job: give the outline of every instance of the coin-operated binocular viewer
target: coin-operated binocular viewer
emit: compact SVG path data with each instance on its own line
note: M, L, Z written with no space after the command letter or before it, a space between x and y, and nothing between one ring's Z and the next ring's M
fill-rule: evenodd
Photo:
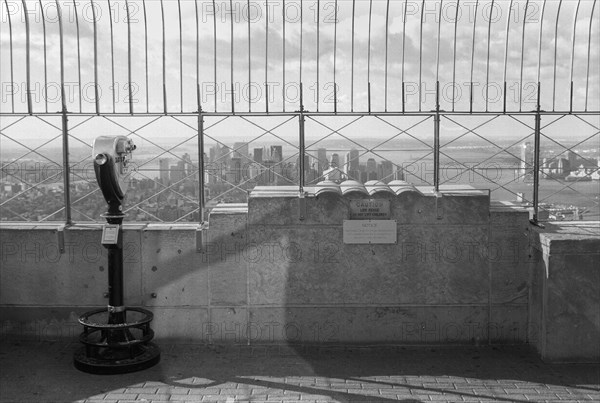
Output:
M102 243L108 253L108 290L109 302L108 307L87 312L79 318L79 322L83 325L84 329L79 338L84 347L75 353L74 360L75 367L86 372L100 374L114 374L131 372L145 369L154 365L160 361L160 349L151 342L154 335L150 325L154 315L149 311L139 308L125 307L123 293L123 239L122 224L124 216L122 209L122 204L128 185L128 168L135 146L129 137L122 136L102 136L95 139L93 146L94 169L97 181L108 206L108 211L102 215L107 221L103 228Z

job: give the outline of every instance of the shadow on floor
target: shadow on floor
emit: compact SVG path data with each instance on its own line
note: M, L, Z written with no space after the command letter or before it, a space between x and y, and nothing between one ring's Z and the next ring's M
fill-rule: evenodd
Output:
M207 394L235 388L246 397L238 401L257 401L279 396L301 395L327 401L349 402L354 401L384 402L393 401L416 402L429 400L428 395L444 394L450 402L464 399L493 399L497 401L528 401L495 392L499 389L517 383L528 389L549 384L554 392L562 386L566 393L575 390L583 396L591 395L599 396L600 365L550 365L544 363L527 347L430 347L424 348L382 347L327 347L281 346L257 347L241 346L211 347L199 345L162 345L162 360L160 364L143 372L121 375L91 375L77 371L72 364L73 353L80 345L60 343L21 343L11 340L3 340L0 349L1 374L0 381L0 402L45 402L74 401L117 392L123 389L134 388L140 401L145 387L153 394L160 388L167 393L189 390L190 394ZM368 394L369 390L390 390L392 394ZM412 393L414 398L397 398ZM178 399L173 393L171 399Z

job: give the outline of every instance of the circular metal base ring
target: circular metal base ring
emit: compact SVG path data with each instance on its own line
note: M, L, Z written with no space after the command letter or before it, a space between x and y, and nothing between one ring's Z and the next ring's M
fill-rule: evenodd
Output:
M101 359L87 356L85 347L80 348L74 355L74 366L79 370L87 373L105 375L130 373L147 369L155 365L160 362L160 350L158 346L150 342L145 345L142 353L131 358L115 360L107 359Z

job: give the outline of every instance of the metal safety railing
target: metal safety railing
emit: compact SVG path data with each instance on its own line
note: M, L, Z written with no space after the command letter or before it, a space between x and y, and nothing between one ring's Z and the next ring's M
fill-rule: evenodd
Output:
M382 161L378 179L399 178L398 171L436 189L455 178L442 175L447 164L482 177L500 193L522 197L533 206L535 220L557 194L582 194L584 217L597 219L598 200L585 183L597 176L597 156L589 153L598 137L599 98L597 45L596 0L559 1L410 1L335 0L199 1L3 1L1 78L2 86L2 167L5 188L13 180L20 184L10 191L3 189L2 218L32 221L57 219L70 221L95 219L88 206L98 195L90 180L85 153L74 159L75 146L87 147L92 136L115 130L140 139L160 157L147 156L134 172L138 181L151 189L139 192L129 210L143 212L141 219L165 221L202 220L211 200L238 200L268 172L277 179L265 183L304 187L325 178L318 149L353 151L346 165L368 157ZM62 205L50 212L29 216L13 208L33 192L50 193L39 189L62 178ZM21 163L41 159L57 166L54 140L61 140L60 170L32 181L23 180ZM470 164L448 151L470 136L497 150ZM286 148L286 153L267 162L246 150L251 142L260 148L266 137ZM162 196L190 205L175 217L162 217L157 207ZM532 131L505 145L498 128L489 129L499 122ZM517 172L509 183L490 178L484 165L502 156L501 172ZM380 141L367 145L368 126L362 139L352 132L365 121L381 128ZM213 169L221 162L231 172L231 156L239 156L239 163L254 166L242 175ZM421 153L404 164L391 156L408 149L396 139L415 144L414 153ZM559 132L567 120L576 138L571 145ZM175 159L179 168L163 165L151 169L164 155ZM186 133L169 142L159 138L165 130ZM232 132L251 131L257 135L250 139L222 132L225 125ZM571 167L572 180L566 181L564 164L565 160L582 166ZM412 169L421 163L430 163L432 176ZM43 141L27 132L57 131ZM512 186L522 178L531 179L531 189ZM230 150L211 159L209 148ZM174 171L174 181L160 173ZM342 145L325 143L334 136ZM521 151L533 139L532 151ZM22 151L6 152L7 144ZM177 155L181 149L194 158Z

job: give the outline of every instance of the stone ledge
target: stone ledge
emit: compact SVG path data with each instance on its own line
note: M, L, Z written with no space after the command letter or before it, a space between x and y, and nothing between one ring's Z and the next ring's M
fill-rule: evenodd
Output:
M549 255L558 255L562 254L566 255L581 254L600 254L600 222L595 222L583 221L581 222L573 222L545 223L545 228L531 226L531 232L533 237L532 243L535 248Z

